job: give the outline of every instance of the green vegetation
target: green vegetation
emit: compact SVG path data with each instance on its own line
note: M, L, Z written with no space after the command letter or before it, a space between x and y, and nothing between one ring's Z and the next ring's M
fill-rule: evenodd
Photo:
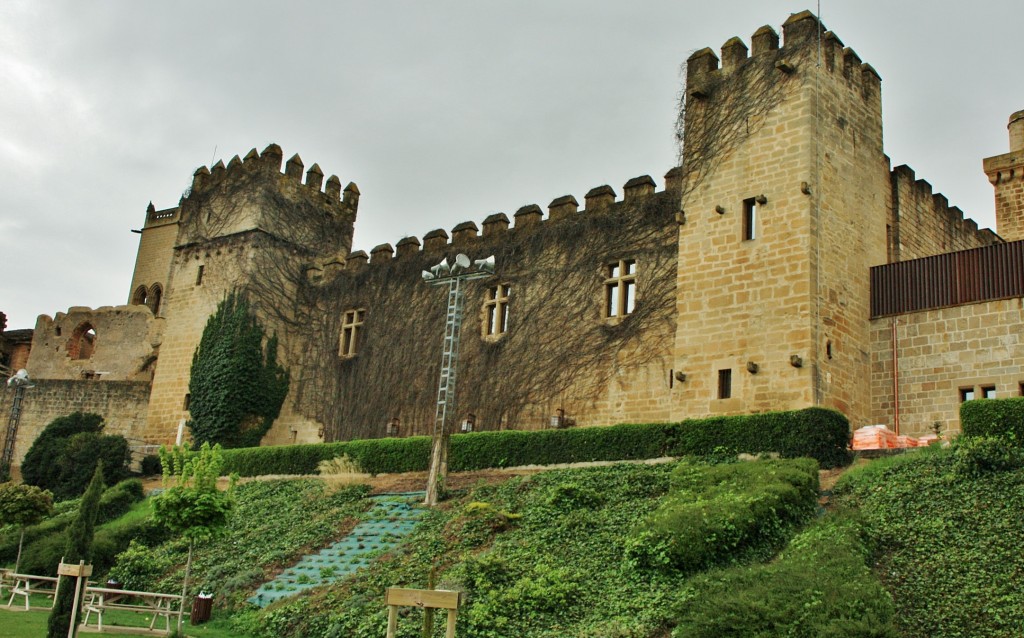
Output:
M100 415L77 412L70 415L58 418L46 426L35 440L23 459L21 469L24 482L51 491L58 500L80 496L90 481L97 459L102 461L105 475L112 485L129 476L130 455L127 441L119 435L106 436L101 434L104 424Z
M806 410L689 420L673 424L626 424L607 427L575 428L560 430L480 432L452 437L449 458L451 471L595 461L610 461L692 455L777 453L785 458L812 457L826 468L844 465L849 462L849 423L839 412L810 407ZM364 472L376 474L427 470L430 445L429 436L364 440L334 443L234 449L225 451L226 468L243 476L266 474L314 474L322 461L347 454Z
M835 488L840 503L860 509L869 538L879 553L876 571L894 598L897 610L896 621L901 635L940 638L1006 638L1024 635L1024 589L1021 585L1024 568L1024 528L1021 524L1021 513L1024 509L1024 471L1006 462L1014 443L963 437L950 449L931 448L902 456L880 460L848 472Z
M813 514L817 506L818 466L812 459L794 461L764 461L756 463L728 464L710 467L682 463L672 474L672 491L659 507L628 540L627 556L644 566L692 573L714 565L742 560L752 556L767 559L784 545L796 526L805 523Z
M84 563L91 564L92 547L95 521L97 516L101 494L104 490L103 477L103 464L101 460L96 464L93 476L81 500L76 518L72 522L68 530L63 562L70 564ZM63 638L68 635L69 629L80 622L82 610L78 606L73 616L73 608L76 608L76 595L75 578L60 576L56 598L48 620L48 638Z
M206 442L218 443L226 447L244 447L257 445L277 417L289 388L289 374L277 361L277 339L275 335L265 341L265 334L243 294L234 291L228 294L208 320L193 359L189 386L190 398L189 412L192 418L189 424L196 447Z
M967 401L960 405L960 416L962 429L964 436L1004 436L1011 437L1019 445L1024 445L1024 397L1001 399L983 399Z
M0 485L0 525L16 527L18 531L18 547L14 570L18 573L26 526L36 524L40 522L53 511L53 501L51 493L34 486L7 482Z

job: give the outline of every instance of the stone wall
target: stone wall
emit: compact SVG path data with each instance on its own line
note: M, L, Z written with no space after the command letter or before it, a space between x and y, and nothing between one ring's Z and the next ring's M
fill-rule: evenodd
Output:
M872 320L872 421L893 427L896 401L893 380L893 322L896 322L896 352L898 357L899 387L900 433L915 436L930 433L935 422L943 432L959 431L959 407L962 389L972 389L980 399L983 388L993 387L997 398L1020 396L1024 373L1024 299L1008 299L921 312Z
M127 303L138 303L142 301L139 297L144 297L147 304L157 316L161 316L169 279L171 261L178 232L180 210L176 208L157 211L151 205L146 214L146 219L142 230ZM155 296L159 296L159 303L156 302Z
M55 419L77 411L95 413L105 416L105 426L104 433L122 435L132 444L143 439L146 427L146 415L149 396L149 383L137 381L88 381L33 379L34 387L26 389L12 465L17 469L32 443L46 425ZM14 396L14 390L5 387L0 390L0 411L6 423Z
M964 250L998 242L1000 238L988 229L980 230L973 220L964 218L963 212L955 206L951 207L943 195L932 192L932 187L927 181L916 179L914 171L904 164L893 169L891 176L891 211L887 228L888 262L909 260L949 252Z

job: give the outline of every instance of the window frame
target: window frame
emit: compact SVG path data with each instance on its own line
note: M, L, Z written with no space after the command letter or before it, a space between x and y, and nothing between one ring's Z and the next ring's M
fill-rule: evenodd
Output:
M604 278L603 287L603 315L605 319L614 320L620 320L631 315L635 311L637 299L638 262L635 258L625 258L606 263L603 269Z
M732 368L718 369L718 378L717 399L720 400L732 399Z
M365 308L360 307L351 309L344 312L342 319L342 324L339 339L339 348L338 353L339 357L349 359L357 356L362 342L362 335L366 312Z
M504 336L508 331L510 315L511 283L501 283L487 288L482 308L482 335L487 338L498 339Z

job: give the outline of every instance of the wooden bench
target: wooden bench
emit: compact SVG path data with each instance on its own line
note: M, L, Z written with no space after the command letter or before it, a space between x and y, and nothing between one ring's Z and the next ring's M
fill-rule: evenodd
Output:
M52 609L58 588L58 578L45 576L11 573L9 576L14 584L6 607L11 608L16 597L21 595L24 599L24 606L26 611L32 609L30 605L30 596L34 594L49 596L53 601L49 607L43 608L36 607L35 609Z
M103 632L103 612L111 610L129 611L154 615L148 629L153 630L159 617L164 619L166 632L171 633L171 616L177 616L181 609L182 601L181 595L147 592L99 587L86 587L86 602L84 607L86 611L83 626L88 626L91 614L97 614L97 629Z

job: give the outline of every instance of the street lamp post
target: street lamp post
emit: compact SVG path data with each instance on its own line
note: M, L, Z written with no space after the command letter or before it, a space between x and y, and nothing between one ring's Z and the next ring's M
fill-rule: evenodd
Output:
M7 385L15 391L8 422L2 455L0 459L0 478L10 479L10 470L13 459L14 448L26 389L33 387L26 370L21 369L7 381Z
M432 432L432 444L425 503L428 507L436 505L447 473L447 462L450 432L448 422L455 412L455 394L459 346L463 312L464 292L463 282L492 277L495 269L494 256L472 262L465 254L457 254L454 264L449 264L446 258L430 269L422 272L423 279L431 286L448 286L448 303L435 417Z

